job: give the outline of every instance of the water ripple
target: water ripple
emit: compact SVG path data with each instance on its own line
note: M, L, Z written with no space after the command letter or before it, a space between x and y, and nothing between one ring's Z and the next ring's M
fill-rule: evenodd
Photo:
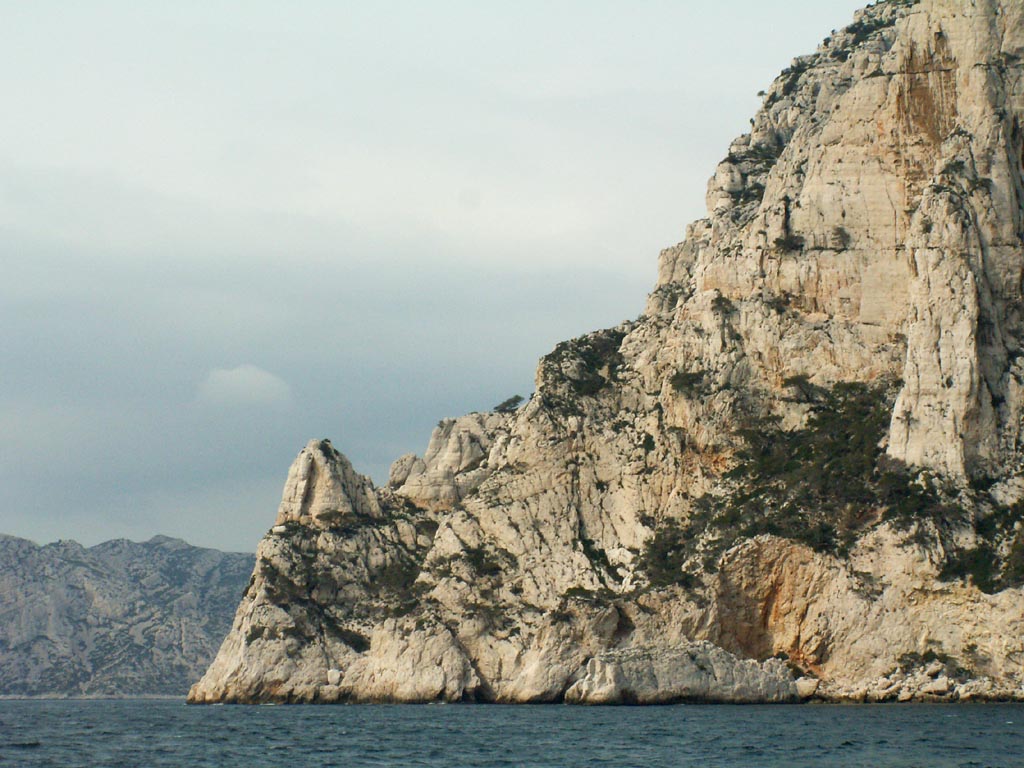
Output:
M955 768L1020 765L1024 751L1021 705L871 706L696 706L596 708L557 706L459 706L189 707L177 701L0 701L0 766L80 766L215 767L328 766L400 768L451 768L455 766L530 768L672 767L843 768L847 766Z

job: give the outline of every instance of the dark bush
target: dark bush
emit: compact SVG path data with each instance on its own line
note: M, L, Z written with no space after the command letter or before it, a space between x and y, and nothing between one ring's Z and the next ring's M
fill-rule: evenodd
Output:
M581 538L581 545L584 553L590 561L593 567L600 572L605 573L611 577L616 581L620 581L623 579L608 559L606 551L597 544L593 539L587 538Z
M689 552L687 534L676 524L667 524L658 528L648 544L642 557L641 564L652 586L659 587L678 585L688 588L697 583L692 574L686 573L682 569Z
M792 298L788 293L780 296L771 296L765 299L764 298L764 303L778 314L784 314L790 307L792 302Z
M724 549L738 539L768 533L803 542L819 551L843 554L871 520L874 510L902 500L900 493L912 485L910 475L879 475L882 453L879 444L887 430L893 387L885 385L874 387L859 383L842 383L829 390L813 385L802 375L785 380L786 386L799 392L800 400L812 404L813 410L805 429L784 432L772 418L755 419L736 432L744 444L737 454L738 464L726 475L736 481L736 492L724 498L717 508L707 509L693 521L717 532L717 547ZM929 510L936 499L914 497L917 511Z
M853 35L852 45L856 46L868 39L871 35L877 31L894 25L895 19L887 21L878 16L873 17L869 17L853 23L846 28L845 32Z
M799 62L793 66L787 68L782 71L782 76L786 78L781 92L785 96L792 96L796 91L801 77L810 67L809 63L805 62Z
M476 547L472 548L467 548L464 552L465 559L476 572L482 576L493 576L502 573L502 569L501 565L496 558L483 547Z
M711 305L713 311L727 315L735 312L736 308L732 301L726 296L719 294L712 300Z
M542 359L541 364L545 376L565 382L572 394L579 396L592 396L598 393L611 381L616 379L618 368L624 361L619 349L626 333L620 329L609 329L559 343L554 350ZM572 396L566 397L553 392L546 392L543 401L545 406L566 413L579 412L579 405ZM565 363L575 362L575 373L567 376Z
M827 390L810 382L810 378L806 375L801 374L788 377L783 380L783 386L796 392L798 396L797 400L800 402L817 403L823 401L827 395Z
M409 557L396 557L376 574L374 584L378 590L386 590L399 595L408 596L413 584L419 573L419 566Z
M518 409L520 405L524 402L524 398L519 395L514 395L495 406L494 411L501 413L511 413Z
M997 590L997 581L996 577L997 563L994 551L988 545L981 545L975 548L965 550L947 560L940 572L940 579L946 581L970 577L974 585L983 592L991 594Z
M798 235L792 234L788 234L783 237L778 238L773 242L777 251L785 253L795 252L802 250L805 244L804 238Z
M940 578L947 581L970 578L979 589L987 593L991 593L1024 585L1024 534L1016 530L1016 525L1024 519L1024 502L1018 502L1011 506L999 506L988 514L975 520L974 526L979 542L975 547L957 552L948 558L941 571Z
M682 394L692 394L701 390L704 384L707 375L706 371L700 370L691 372L687 371L679 370L670 377L670 384L675 391Z
M570 611L559 609L549 611L548 615L553 624L566 624L571 623L574 617Z

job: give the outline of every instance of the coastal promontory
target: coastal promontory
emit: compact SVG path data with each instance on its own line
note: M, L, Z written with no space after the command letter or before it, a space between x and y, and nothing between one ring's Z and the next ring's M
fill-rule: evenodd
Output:
M440 422L423 454L398 458L384 487L375 487L336 449L359 438L310 441L290 469L277 518L257 549L254 574L217 657L188 695L191 702L433 701L647 703L674 701L949 700L1024 698L1024 5L1016 0L886 0L869 7L783 71L767 89L748 132L731 142L707 187L707 216L688 226L683 242L660 253L658 281L637 319L558 344L538 365L535 391L526 403Z

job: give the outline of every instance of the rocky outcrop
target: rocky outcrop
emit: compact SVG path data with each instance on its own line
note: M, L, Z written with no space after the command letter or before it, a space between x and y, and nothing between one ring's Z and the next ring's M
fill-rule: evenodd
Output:
M275 525L279 527L292 522L301 525L328 525L332 522L354 517L380 517L381 508L373 488L367 479L355 473L348 460L338 455L328 441L313 441L303 450L293 464L289 472Z
M248 581L254 559L249 555L225 553L191 546L177 539L158 537L144 543L117 540L86 548L70 540L41 546L23 539L0 535L0 696L82 696L183 695L197 675L209 665L224 634L228 631L235 602Z
M632 647L627 649L603 652L588 662L583 676L565 692L566 703L601 704L660 704L684 701L709 701L733 703L775 703L792 702L798 699L797 685L785 663L778 659L771 659L761 664L752 660L742 660L705 641L674 648L657 647L650 649Z
M397 490L398 494L418 505L429 508L448 508L472 494L490 474L489 457L492 448L500 448L508 438L507 425L510 418L506 413L475 413L460 418L443 420L434 431L423 459L411 454L399 458L392 467L389 478L389 486Z
M260 546L255 574L218 658L190 694L192 701L469 700L498 701L722 699L815 696L848 700L1022 698L1024 679L1024 499L1021 386L1024 381L1024 10L1011 0L887 0L864 10L810 55L797 58L768 89L750 132L734 141L708 186L708 217L690 225L684 242L661 253L658 282L639 319L557 345L538 365L535 395L514 413L474 414L439 424L424 456L398 459L386 489L373 489L326 443L311 443L291 472L282 510L307 497L297 481L311 461L336 495L317 492L282 516ZM800 685L779 681L783 660Z

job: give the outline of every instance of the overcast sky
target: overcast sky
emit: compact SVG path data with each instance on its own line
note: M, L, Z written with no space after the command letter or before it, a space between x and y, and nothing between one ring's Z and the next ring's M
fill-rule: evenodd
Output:
M361 471L381 482L398 454L422 451L438 419L490 407L513 394L530 394L536 360L560 340L638 316L655 279L657 251L682 239L686 222L703 215L706 179L759 105L756 95L797 54L811 52L831 29L847 24L859 2L828 0L449 2L240 2L0 2L0 531L43 542L69 537L90 545L114 537L146 539L160 532L203 545L249 551L273 521L288 465L309 438L329 437Z

